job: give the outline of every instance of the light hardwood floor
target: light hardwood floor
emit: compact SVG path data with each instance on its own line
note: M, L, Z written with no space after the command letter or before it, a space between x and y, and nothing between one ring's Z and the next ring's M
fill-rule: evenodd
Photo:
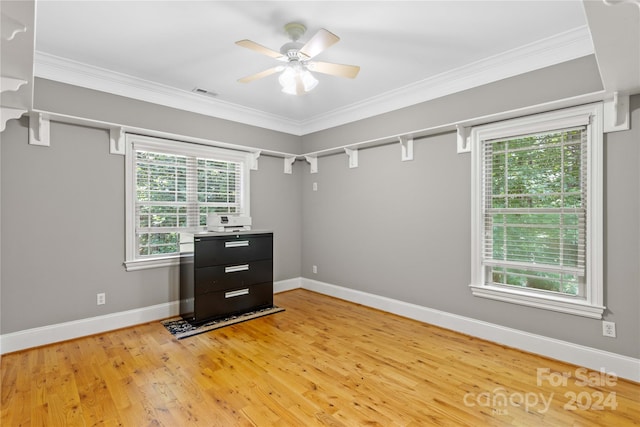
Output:
M177 341L157 322L2 356L1 426L12 426L310 426L314 425L345 426L377 425L384 426L475 426L494 425L545 426L620 426L640 424L640 385L594 373L586 380L588 373L573 366L304 290L296 290L275 295L276 304L285 308L284 312Z

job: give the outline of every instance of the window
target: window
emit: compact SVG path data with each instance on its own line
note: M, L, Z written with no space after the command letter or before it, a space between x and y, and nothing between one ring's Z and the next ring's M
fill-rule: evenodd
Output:
M127 237L126 264L127 270L174 264L179 252L179 232L205 230L208 213L249 214L249 173L247 153L188 143L132 135L128 135L126 156L127 170Z
M600 105L590 105L476 127L471 132L473 165L472 218L472 293L477 296L600 319L604 310L602 284L602 116Z

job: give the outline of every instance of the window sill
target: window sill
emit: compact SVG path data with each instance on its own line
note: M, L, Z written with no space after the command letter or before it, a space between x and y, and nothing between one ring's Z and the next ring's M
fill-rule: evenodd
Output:
M496 286L480 285L470 285L473 295L480 297L532 307L581 316L597 319L602 319L605 307L590 304L583 300L571 300L551 295L539 294L535 294L514 289L508 289Z
M149 269L154 268L175 266L179 266L180 262L180 255L175 255L159 258L154 258L144 259L125 261L124 264L126 271L133 271Z

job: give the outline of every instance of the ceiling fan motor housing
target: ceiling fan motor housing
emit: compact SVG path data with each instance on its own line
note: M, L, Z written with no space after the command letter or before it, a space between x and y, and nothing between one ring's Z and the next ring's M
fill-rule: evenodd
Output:
M285 25L284 28L285 31L288 35L291 40L296 41L306 33L306 27L302 24L293 22Z
M289 61L297 61L303 58L301 56L299 53L300 49L305 45L297 41L306 33L306 28L303 24L292 22L285 25L284 29L287 34L292 41L284 44L280 49L280 53L286 56Z
M289 61L296 61L302 59L300 53L299 55L299 50L304 46L302 43L293 41L295 42L289 42L285 44L280 48L280 52L287 57Z

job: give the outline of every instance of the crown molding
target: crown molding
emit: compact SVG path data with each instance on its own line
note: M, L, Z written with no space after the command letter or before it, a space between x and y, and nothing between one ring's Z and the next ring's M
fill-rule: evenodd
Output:
M205 99L197 94L38 51L35 52L35 76L184 110L300 136L385 113L521 74L593 54L594 50L588 26L582 26L548 38L499 54L379 95L302 121L293 120L280 116L215 99Z
M306 134L341 125L403 108L522 74L593 54L594 50L588 26L582 26L554 36L442 73L414 83L312 118L300 123Z
M299 135L301 130L298 123L280 116L212 98L203 98L201 95L125 74L116 72L43 52L36 50L34 61L34 75L38 77L135 99L214 117L292 134Z

